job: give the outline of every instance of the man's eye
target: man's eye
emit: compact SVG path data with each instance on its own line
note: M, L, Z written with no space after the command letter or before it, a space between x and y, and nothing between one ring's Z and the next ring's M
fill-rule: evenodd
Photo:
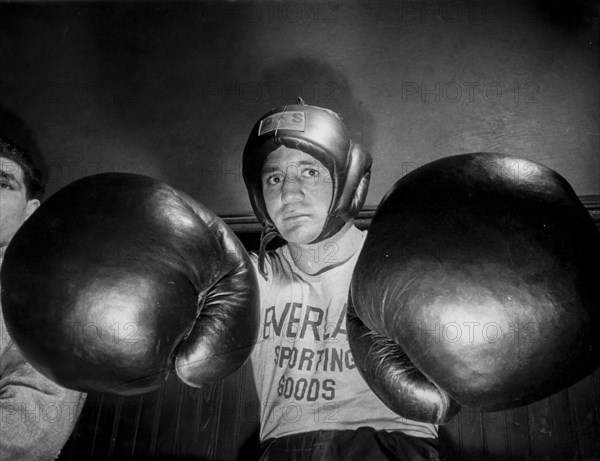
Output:
M266 183L269 185L276 185L280 183L282 179L281 175L277 174L275 174L268 176L266 179Z
M319 170L315 168L307 168L303 171L303 175L308 177L315 178L319 176Z
M11 189L11 185L8 182L4 181L0 181L0 188L3 189Z

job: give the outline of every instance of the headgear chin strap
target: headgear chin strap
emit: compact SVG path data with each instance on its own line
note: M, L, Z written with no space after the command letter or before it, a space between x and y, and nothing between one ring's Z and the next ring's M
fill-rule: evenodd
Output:
M304 104L300 100L298 104L279 107L267 112L254 126L245 147L243 155L243 175L253 209L257 217L264 227L261 237L261 245L259 253L259 270L265 279L264 260L267 243L279 234L268 214L262 193L261 170L268 155L281 146L299 150L315 158L327 168L332 178L333 193L327 219L319 236L310 243L320 242L336 234L348 222L354 219L364 204L368 190L372 160L371 156L351 140L341 119L334 111Z

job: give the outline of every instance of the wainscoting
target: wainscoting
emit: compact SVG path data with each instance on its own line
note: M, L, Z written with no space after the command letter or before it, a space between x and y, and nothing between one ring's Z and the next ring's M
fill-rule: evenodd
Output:
M119 397L97 394L90 394L72 436L60 456L60 461L121 459L140 460L230 460L255 458L258 446L258 404L250 367L246 364L235 374L220 382L196 389L183 385L173 375L156 392L134 397ZM576 384L532 405L500 412L483 414L464 408L456 419L440 428L441 455L443 460L501 461L508 460L600 460L600 369ZM253 216L223 216L248 249L255 250L258 245L260 227ZM596 223L600 228L600 196L580 197ZM357 223L362 229L367 227L374 213L372 208L360 213Z

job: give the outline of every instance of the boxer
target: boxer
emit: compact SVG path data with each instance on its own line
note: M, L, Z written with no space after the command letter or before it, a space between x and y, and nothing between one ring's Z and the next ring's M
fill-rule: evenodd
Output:
M329 110L300 103L274 109L260 118L251 131L243 156L243 174L254 211L264 227L259 254L253 256L253 262L259 274L260 307L259 340L250 358L261 404L262 460L437 459L437 426L409 420L389 410L371 390L357 369L348 342L346 322L346 306L350 280L366 235L352 224L367 195L371 165L371 156L352 140L340 116ZM286 243L277 249L266 251L266 244L277 235Z
M529 403L577 380L597 366L598 289L599 237L592 220L564 179L538 164L522 178L509 168L519 159L489 153L446 158L421 168L400 180L378 209L368 235L352 225L368 190L371 159L349 136L340 117L328 110L300 103L271 110L257 121L244 148L243 171L253 209L264 227L259 253L249 257L220 219L189 197L158 181L134 175L101 175L77 181L47 201L14 236L2 269L3 307L11 333L29 360L51 378L70 387L132 394L155 388L172 368L191 386L224 376L246 360L255 341L252 364L261 402L261 435L264 459L437 458L437 424L450 420L463 404L491 411ZM42 327L47 320L65 330L77 323L98 334L59 342L47 340ZM105 332L112 326L136 326L134 341L118 345ZM279 249L266 248L275 236L285 243Z

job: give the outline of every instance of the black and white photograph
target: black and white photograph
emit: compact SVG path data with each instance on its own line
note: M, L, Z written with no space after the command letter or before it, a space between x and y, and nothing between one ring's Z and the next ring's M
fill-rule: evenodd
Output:
M0 0L0 461L392 461L600 461L600 0L121 0Z

